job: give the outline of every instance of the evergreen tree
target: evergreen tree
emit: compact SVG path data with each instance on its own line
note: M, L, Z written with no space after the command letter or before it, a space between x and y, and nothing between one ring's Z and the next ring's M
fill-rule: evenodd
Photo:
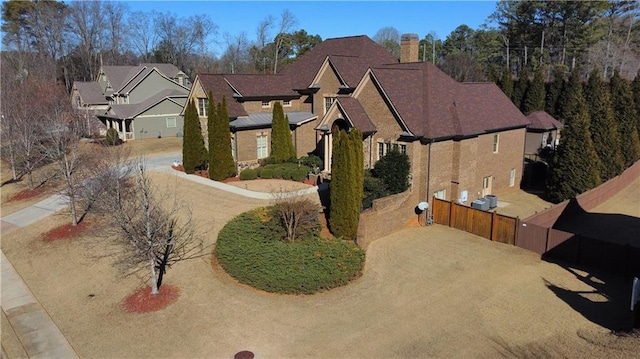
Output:
M604 182L618 175L623 171L624 167L622 156L620 152L620 140L617 126L614 120L609 93L609 89L601 79L601 75L596 66L592 72L585 88L584 95L588 106L591 122L590 130L595 150L600 160L600 176Z
M271 152L271 158L278 162L285 162L288 160L296 157L296 151L292 141L291 130L290 130L288 117L284 115L283 109L280 102L276 102L273 109L272 131Z
M582 92L582 86L579 79L579 68L575 68L564 92L563 106L561 110L561 117L565 123L559 145L550 165L551 173L547 183L547 196L553 202L559 202L573 197L597 186L601 183L599 172L600 165L598 157L593 145L589 126L590 122L588 108Z
M229 128L229 119L226 98L223 94L222 102L215 107L213 118L213 131L209 129L209 147L210 157L209 176L211 180L221 181L236 174L236 166L233 158Z
M632 94L636 110L637 118L636 128L637 127L639 134L640 132L640 70L639 70L631 84L631 88Z
M197 170L205 168L206 164L206 149L204 146L204 140L199 118L195 104L192 99L187 106L184 117L183 157L183 165L185 172L189 174L193 173Z
M408 156L400 152L396 145L391 150L377 162L375 163L373 172L374 176L382 179L387 187L390 194L394 194L403 192L407 190L409 186L408 177L410 173L410 164Z
M614 74L610 80L611 99L615 122L617 123L621 144L621 151L624 161L625 168L630 166L640 158L640 141L637 126L637 115L635 110L629 85L627 81L620 76L618 70L614 70Z
M502 76L500 80L500 87L504 94L511 100L512 96L514 89L514 84L512 76L510 71L508 70L504 70L502 74Z
M528 67L524 67L520 73L519 79L515 82L514 86L514 90L511 98L512 102L520 109L522 109L523 101L526 92L529 86L530 81L529 78L529 72L527 68Z
M354 128L349 132L336 128L333 132L333 142L332 175L330 191L330 227L333 234L348 240L356 240L359 217L364 193L364 178L362 132Z
M564 70L560 67L556 67L554 70L554 80L547 87L545 98L545 106L544 108L547 113L553 117L557 117L558 107L559 100L565 85L564 74Z
M545 104L545 93L544 70L541 66L535 73L534 78L530 85L527 89L524 98L522 108L522 112L526 115L536 111L540 111L544 110Z

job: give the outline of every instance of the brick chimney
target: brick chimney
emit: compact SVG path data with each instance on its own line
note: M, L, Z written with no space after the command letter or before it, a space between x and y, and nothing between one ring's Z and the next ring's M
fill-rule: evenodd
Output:
M409 34L403 34L401 38L400 63L410 62L419 62L419 39L417 34L411 33Z

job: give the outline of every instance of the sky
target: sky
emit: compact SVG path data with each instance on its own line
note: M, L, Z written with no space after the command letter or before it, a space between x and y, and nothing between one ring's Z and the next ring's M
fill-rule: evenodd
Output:
M283 10L287 9L294 14L297 21L294 30L303 29L310 35L320 35L323 40L328 38L361 35L372 37L383 27L393 27L401 33L416 33L421 39L431 32L435 32L436 38L444 40L457 26L465 24L473 29L477 29L486 22L489 15L495 11L497 1L326 1L218 1L214 0L202 1L181 1L159 0L154 1L134 0L122 0L128 7L130 11L149 11L170 12L182 18L205 13L218 27L219 36L227 33L235 37L244 31L250 41L255 40L255 30L260 21L271 15L278 19ZM221 52L219 47L216 52Z

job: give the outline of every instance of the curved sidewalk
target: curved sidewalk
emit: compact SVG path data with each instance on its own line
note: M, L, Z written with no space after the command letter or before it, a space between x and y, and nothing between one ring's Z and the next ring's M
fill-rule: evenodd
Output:
M1 288L0 305L24 350L30 358L78 358L78 356L55 323L31 292L26 284L2 251L0 251L1 279ZM16 229L30 225L67 207L65 196L57 194L47 198L31 206L1 218L0 219L0 234L4 235ZM168 155L153 159L148 165L149 169L174 175L208 186L243 196L256 199L273 199L273 194L252 191L193 175L188 175L183 172L174 170L169 165L159 164L165 159L176 155ZM316 193L322 188L316 186L305 189L286 193L283 196L290 197ZM3 359L5 354L3 345Z

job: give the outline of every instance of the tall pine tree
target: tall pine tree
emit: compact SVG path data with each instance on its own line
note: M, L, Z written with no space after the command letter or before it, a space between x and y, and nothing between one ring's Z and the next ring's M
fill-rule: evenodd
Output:
M527 89L524 98L522 108L522 112L526 115L536 111L540 111L544 110L545 104L545 85L544 78L543 67L539 67L535 73L534 78L530 85Z
M590 132L590 123L589 114L582 90L582 85L579 78L580 68L575 68L563 94L563 106L560 110L560 118L564 120L564 126L559 145L550 165L551 173L547 182L547 196L553 202L560 202L573 197L597 186L601 183L599 172L600 165L598 156L594 148Z
M553 72L554 80L548 84L546 93L545 98L545 105L544 110L550 115L557 118L558 106L559 100L565 85L564 74L564 70L560 67L556 67Z
M501 89L506 96L510 99L511 99L513 93L514 87L514 82L511 73L508 69L507 69L503 71L502 76L499 83Z
M519 79L515 82L513 91L511 99L514 104L520 109L522 110L522 107L525 94L529 86L530 82L529 75L529 71L527 67L525 67L521 70Z
M183 154L183 166L186 173L190 174L195 172L195 170L203 169L206 165L206 149L204 146L204 140L197 110L195 104L192 99L185 110L184 121Z
M630 87L627 81L621 77L617 69L616 69L610 81L611 99L615 122L617 123L621 144L621 151L624 161L625 169L640 159L640 140L637 127L637 116L632 99Z
M591 123L590 130L595 150L600 160L600 168L599 170L602 181L606 181L620 174L624 170L624 165L620 150L620 140L617 126L614 120L611 104L608 86L602 81L600 71L595 67L590 76L585 88L584 95L588 106Z
M222 101L216 107L213 118L213 130L209 130L209 148L210 155L209 176L211 180L221 181L236 174L236 166L233 158L229 128L229 119L226 98L224 95Z
M284 115L283 109L280 102L275 102L272 114L272 130L271 153L271 158L277 162L286 162L286 161L296 157L296 151L292 141L291 130L290 130L288 117Z

